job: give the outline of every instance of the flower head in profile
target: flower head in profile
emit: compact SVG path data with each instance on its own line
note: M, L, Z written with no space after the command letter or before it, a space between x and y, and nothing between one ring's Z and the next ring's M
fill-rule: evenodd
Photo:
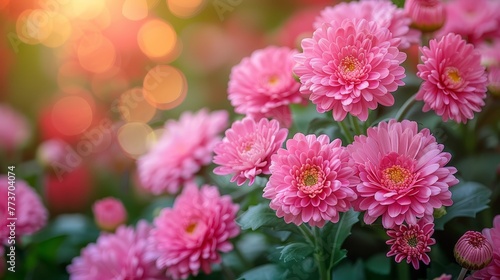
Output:
M148 260L147 255L151 253L147 251L147 242L151 227L146 221L139 221L136 228L123 225L118 228L115 233L101 233L96 242L88 245L82 250L80 256L73 259L71 264L67 268L71 280L107 279L157 280L165 279L163 272L155 267L154 261Z
M296 64L294 71L298 76L302 84L301 91L305 94L310 94L309 99L316 105L317 111L321 113L332 110L334 119L339 122L344 119L348 113L364 121L368 118L369 109L376 109L378 105L389 106L394 105L394 98L391 94L400 86L404 84L402 80L405 76L404 69L400 64L406 59L406 55L397 48L400 40L392 38L391 32L386 28L378 26L375 22L355 19L348 19L340 22L325 23L313 33L313 37L302 40L303 53L295 55Z
M471 270L477 270L481 269L485 267L491 262L493 254L493 250L492 246L485 236L479 232L475 231L468 231L456 242L454 249L454 255L457 262L464 268Z
M8 175L0 175L0 213L2 218L0 221L0 243L6 243L11 234L8 225L10 222L6 217L16 218L15 223L15 238L19 238L25 235L33 234L44 227L46 225L48 217L48 212L43 204L41 199L37 192L24 181L20 179L9 180ZM12 203L8 202L15 202L15 213L10 211L8 207L12 207ZM15 194L15 201L7 198L13 196L8 193L13 191ZM14 191L10 190L9 186L12 190L12 185L16 186Z
M406 0L404 6L404 10L408 16L412 19L412 26L422 31L427 32L431 32L435 31L439 29L443 26L445 22L446 16L445 4L440 0Z
M376 127L372 127L367 130L367 135L356 136L353 143L346 147L357 167L361 181L356 187L358 198L354 204L356 211L364 211L364 221L368 224L372 224L378 217L382 217L383 227L389 229L402 224L406 221L407 224L416 224L419 218L433 216L434 209L452 205L450 187L459 182L453 175L457 170L453 167L446 167L451 158L451 154L443 152L444 145L438 144L428 129L419 130L416 122L404 120L400 123L392 119L388 122L382 122Z
M167 121L165 125L165 131L156 144L151 148L149 152L138 160L138 168L139 178L142 186L154 194L169 193L176 193L184 182L190 181L199 170L203 166L211 162L213 149L220 139L219 134L227 127L228 121L228 113L225 111L215 111L211 113L204 109L195 113L184 112L178 121L172 120Z
M249 185L253 184L255 177L261 174L270 174L269 169L271 161L271 155L275 153L286 139L289 130L284 128L280 129L278 121L264 118L257 122L251 118L247 118L233 123L232 127L226 131L224 140L218 143L214 150L215 154L213 162L219 166L214 169L214 173L218 175L224 175L233 174L231 182L236 181L238 185L242 185L245 181L249 180Z
M351 202L357 197L352 188L357 182L354 170L349 160L349 155L341 143L340 138L331 142L327 135L316 136L297 133L294 137L286 142L286 149L281 148L271 159L271 175L264 191L263 197L270 199L270 207L275 210L278 217L284 217L285 222L299 225L303 223L308 223L312 226L322 227L327 221L338 222L340 212L347 212L351 207Z
M392 246L386 257L395 256L395 261L399 263L405 259L408 264L411 263L415 269L419 269L420 261L427 265L430 263L430 258L428 254L431 250L431 246L435 244L435 239L431 238L434 232L434 222L425 218L420 220L415 224L408 224L410 225L403 224L396 226L392 229L388 230L387 234L392 238L385 243Z
M244 114L256 119L264 117L276 118L283 126L288 127L291 123L291 112L289 106L291 104L304 103L305 99L299 92L300 84L294 79L292 69L294 65L293 55L298 52L287 47L279 47L271 46L264 49L257 50L252 53L250 57L246 57L237 65L232 68L228 88L228 96L237 113Z
M164 208L154 222L154 228L151 234L150 243L150 249L157 257L155 266L166 269L167 276L173 279L185 279L192 275L197 275L201 270L207 274L211 272L211 264L220 263L221 259L220 252L228 252L232 250L233 246L229 240L239 234L239 227L234 220L239 207L231 201L230 196L220 196L217 187L206 185L199 188L193 184L189 184L184 189L181 195L177 197L173 208Z
M500 215L496 215L493 221L493 228L487 228L483 229L482 233L486 238L491 245L493 249L494 247L492 261L485 267L481 269L474 272L468 279L500 279L500 251L497 249L500 248Z
M19 148L27 142L30 136L30 129L29 124L26 118L8 105L0 104L0 119L2 120L0 123L0 151L9 152L13 151L15 149Z
M126 222L127 217L127 213L123 203L119 200L113 197L106 197L95 202L92 208L94 215L95 220L97 224L101 229L109 231L113 231L120 225Z
M457 122L461 122L465 123L474 117L474 112L480 112L485 103L487 80L485 69L481 64L481 55L475 50L473 45L469 44L458 35L454 34L449 34L439 40L434 39L430 41L429 47L423 47L420 49L422 53L422 64L417 65L418 69L417 76L424 80L416 96L416 100L423 100L424 104L423 111L426 112L432 109L445 121L451 119Z
M360 1L355 1L339 3L333 6L329 6L322 10L319 16L314 23L314 27L317 29L321 28L324 23L341 22L346 19L364 19L368 21L374 21L381 27L388 29L394 38L400 39L401 43L399 47L405 49L409 47L413 43L419 43L420 39L420 32L409 27L413 20L406 14L404 10L399 8L390 1L386 0L372 1L374 0L362 0Z

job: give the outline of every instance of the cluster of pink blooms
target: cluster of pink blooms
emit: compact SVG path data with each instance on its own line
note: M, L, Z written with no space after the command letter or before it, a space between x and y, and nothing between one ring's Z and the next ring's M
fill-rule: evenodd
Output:
M166 269L167 276L173 279L186 279L190 275L197 275L201 269L206 274L211 273L211 264L220 263L221 259L219 252L228 252L234 248L229 239L238 235L240 230L235 220L239 206L232 203L230 196L220 196L218 189L214 186L205 185L200 188L192 184L187 184L182 193L176 200L173 208L165 208L154 221L154 228L151 233L149 249L156 261L156 266L161 269Z
M24 181L20 179L15 180L15 190L11 191L15 193L15 202L7 198L13 196L9 194L8 176L4 175L0 175L0 213L2 218L0 222L0 243L9 244L14 244L12 241L8 242L9 236L15 236L16 238L35 233L46 225L48 217L48 212L37 192ZM5 217L11 217L16 218L15 223L15 235L11 235L8 225L10 221ZM12 204L8 205L8 202L13 202L15 207L15 211L13 216L10 215L9 205L12 208Z
M118 228L115 233L104 233L97 239L96 243L88 244L82 251L80 256L73 259L72 263L66 268L70 274L70 279L75 280L102 279L124 279L147 280L156 280L165 279L164 272L156 267L153 260L148 259L148 238L152 227L146 221L139 221L136 228L123 225Z
M219 134L228 126L228 113L225 111L216 111L211 113L204 109L194 113L186 112L181 115L179 121L171 120L167 121L165 125L165 130L158 142L152 147L148 153L140 158L137 163L140 182L144 188L155 194L167 193L174 194L178 192L182 184L192 180L195 174L205 165L211 163L213 149L220 139Z

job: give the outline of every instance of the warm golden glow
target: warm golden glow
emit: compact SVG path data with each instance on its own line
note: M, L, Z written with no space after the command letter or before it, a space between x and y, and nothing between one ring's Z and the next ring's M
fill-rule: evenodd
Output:
M47 38L41 39L42 44L48 47L55 48L63 45L67 41L70 36L72 31L72 27L70 22L67 17L61 14L53 14L50 18L52 25L56 27L55 29L53 27Z
M52 109L52 121L56 129L65 135L75 135L85 132L90 126L93 119L93 113L92 108L89 103L85 98L78 96L71 95L69 96L64 96L56 102Z
M152 131L151 127L143 123L135 122L131 122L126 124L119 128L117 135L118 142L123 151L129 156L133 158L137 158L147 152L147 140L148 136Z
M165 57L174 52L177 42L177 35L175 31L172 26L168 23L158 19L154 19L149 21L148 21L142 26L137 35L138 44L142 52L146 55L151 58L160 58Z
M144 94L148 102L157 108L164 110L173 108L179 105L185 98L187 91L187 82L185 76L180 70L168 65L158 65L149 71L144 78L143 87Z
M101 73L111 69L115 62L116 56L116 51L114 46L106 37L97 35L99 38L92 38L88 40L83 39L80 43L78 47L77 53L80 64L83 68L91 72L96 73ZM91 35L95 36L96 34Z
M199 13L204 6L206 2L206 0L167 0L167 4L169 9L172 13L178 17L185 18L193 17L195 15Z
M123 4L122 11L123 16L128 19L131 20L136 21L141 20L147 17L148 15L148 4L146 0L125 0Z
M128 122L139 122L146 123L154 117L156 110L151 104L147 102L143 94L142 88L134 88L123 93L120 98L118 108L120 112L122 119Z

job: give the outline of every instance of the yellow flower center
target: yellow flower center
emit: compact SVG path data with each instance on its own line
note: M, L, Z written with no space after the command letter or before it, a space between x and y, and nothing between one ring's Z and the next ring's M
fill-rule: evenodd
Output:
M197 226L197 224L196 223L192 223L190 224L186 227L186 231L188 234L192 234L195 230Z
M348 56L344 58L343 58L341 62L341 67L344 72L352 72L358 68L359 66L359 61L355 58L352 56Z
M454 83L459 83L463 80L462 79L458 70L459 69L453 68L455 67L451 67L447 69L446 72L447 77Z
M411 172L407 169L398 165L394 165L389 167L382 171L382 179L385 186L391 189L402 189L406 188L411 181L412 176Z
M276 75L272 75L268 80L268 84L272 86L274 86L278 84L279 82L279 77Z

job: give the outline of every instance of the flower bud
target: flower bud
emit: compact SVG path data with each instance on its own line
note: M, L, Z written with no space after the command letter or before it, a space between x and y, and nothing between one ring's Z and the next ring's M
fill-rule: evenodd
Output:
M447 214L446 207L444 206L439 207L441 208L435 208L433 213L433 217L437 219Z
M420 30L424 32L431 32L435 31L439 29L443 26L445 21L446 13L443 3L439 0L406 0L404 10L408 16L412 19L412 27Z
M93 206L93 211L96 223L102 230L110 231L114 231L117 227L125 222L127 218L127 213L121 201L116 199L112 197L108 197L95 202Z
M477 270L481 269L485 267L491 262L493 255L493 250L492 246L485 236L479 232L475 231L467 231L457 242L454 248L454 255L457 262L464 268L470 270Z

